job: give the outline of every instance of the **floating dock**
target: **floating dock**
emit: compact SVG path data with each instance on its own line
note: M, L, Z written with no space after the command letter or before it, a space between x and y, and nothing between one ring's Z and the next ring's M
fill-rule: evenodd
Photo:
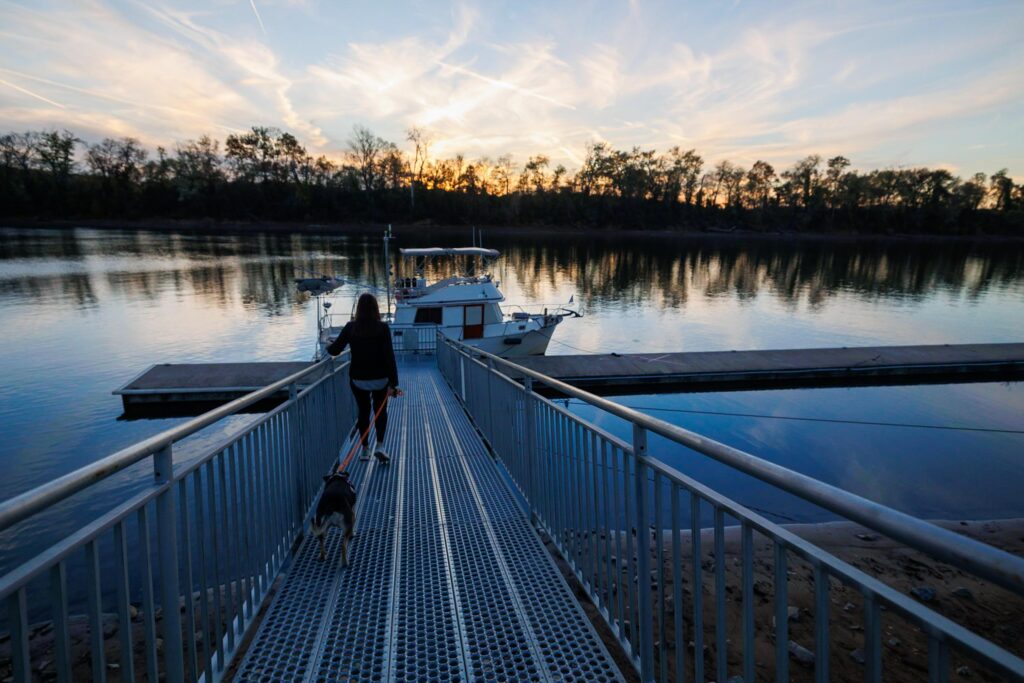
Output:
M516 359L518 364L570 384L596 392L623 393L642 391L674 391L683 392L840 386L854 386L1002 381L1024 378L1024 343L894 346L744 351L540 356Z
M1024 343L946 345L630 354L600 354L526 357L514 359L519 365L597 393L730 391L751 389L1002 381L1024 379ZM159 364L151 367L113 393L121 396L126 417L194 415L273 383L308 366L307 362L251 362L247 363L213 363ZM252 409L265 410L288 396L285 391ZM318 378L310 375L306 381L311 383Z
M197 415L213 407L235 399L285 378L306 368L310 362L289 362L195 363L154 365L112 393L121 396L126 417L157 415ZM253 407L254 411L264 410L287 398L286 390L271 399ZM300 389L320 378L314 373L306 377Z

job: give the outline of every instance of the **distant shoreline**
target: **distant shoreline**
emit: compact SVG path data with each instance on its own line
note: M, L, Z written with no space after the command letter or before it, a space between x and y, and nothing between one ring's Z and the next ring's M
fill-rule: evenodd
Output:
M856 243L944 243L1024 244L1024 235L940 235L921 233L868 233L766 232L738 229L727 231L684 230L672 228L595 228L569 225L549 226L523 226L477 225L485 234L509 237L524 235L543 235L557 237L586 237L590 239L604 239L618 237L663 238L709 241L734 241L738 240ZM305 234L336 235L351 234L362 235L380 233L386 223L335 223L235 221L153 219L139 220L29 220L0 220L0 228L31 229L79 229L151 232L186 232L204 234ZM447 225L424 221L413 223L393 223L393 229L396 235L418 232L447 234L464 233L469 237L473 225Z

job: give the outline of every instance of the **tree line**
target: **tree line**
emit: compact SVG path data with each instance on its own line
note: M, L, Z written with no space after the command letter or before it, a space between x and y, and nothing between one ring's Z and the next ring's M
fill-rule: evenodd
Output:
M7 218L60 219L143 219L148 218L274 221L388 222L432 221L440 224L557 225L727 231L735 229L792 232L904 232L928 234L1024 234L1024 189L1004 170L962 178L940 168L891 168L864 172L853 169L847 157L810 155L781 170L760 159L747 168L724 160L710 166L696 150L674 147L663 153L650 149L619 150L603 142L589 144L581 167L573 172L543 155L534 155L518 165L509 154L495 158L433 157L429 135L415 127L407 132L409 152L357 125L341 160L311 155L293 134L258 126L220 141L206 135L151 154L134 138L108 138L91 145L65 129L0 135L0 216Z

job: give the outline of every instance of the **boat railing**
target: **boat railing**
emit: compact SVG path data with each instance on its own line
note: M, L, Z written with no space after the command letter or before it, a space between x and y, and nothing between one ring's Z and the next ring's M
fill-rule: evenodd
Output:
M389 323L393 348L396 354L403 355L432 354L436 349L436 336L438 332L438 325L430 323L417 324L413 323L396 323L392 321ZM350 322L350 315L338 313L339 314L325 314L321 320L321 329L326 330L331 329L340 330L343 324L334 325L335 316L345 323Z
M81 622L70 616L72 609L86 613L86 635L91 651L91 681L105 681L109 669L119 668L121 680L134 680L134 662L144 663L148 681L217 680L223 677L309 517L315 497L354 424L354 406L347 386L349 362L344 358L322 360L297 373L144 440L0 504L0 531L16 534L23 524L43 523L56 505L78 494L100 496L115 474L142 463L152 472L147 481L94 518L75 520L73 531L0 577L0 599L5 607L13 681L34 680L29 640L42 631L35 619L48 619L52 630L52 660L58 680L72 681L71 633L83 634ZM224 435L192 457L175 462L175 449L183 440L284 390L289 390L289 399L237 429L227 424ZM104 635L116 629L116 661L107 662L109 648Z
M440 333L436 324L391 324L392 345L396 355L425 355L435 353L437 348L436 338Z
M952 656L975 662L1001 676L1024 677L1024 660L1017 654L972 631L659 459L651 450L651 439L658 436L762 481L1014 593L1024 595L1024 559L577 388L455 340L438 337L438 367L519 489L535 521L550 537L645 680L670 680L669 672L693 671L693 680L727 680L730 641L739 641L743 680L755 681L757 641L775 641L775 680L788 680L791 648L788 587L790 572L810 573L813 579L813 652L803 648L801 654L812 659L817 682L830 680L832 606L840 593L861 604L847 603L841 618L858 620L863 631L861 652L866 681L881 681L883 662L882 636L896 615L918 628L903 636L909 657L914 639L925 657L929 680L946 681ZM586 402L604 416L625 420L632 427L632 439L622 440L534 391L539 387ZM705 639L704 578L712 580L714 658L705 677L704 645ZM738 587L727 603L726 522L738 541ZM755 629L756 600L767 601L773 599L774 626L768 634ZM708 540L702 536L703 519L712 522ZM711 544L710 565L692 559L704 557Z

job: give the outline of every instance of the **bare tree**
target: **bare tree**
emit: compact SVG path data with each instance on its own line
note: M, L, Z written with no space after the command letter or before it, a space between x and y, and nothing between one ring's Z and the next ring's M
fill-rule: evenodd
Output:
M225 156L234 172L236 178L249 182L270 180L274 175L278 150L274 138L280 131L270 128L257 126L252 128L250 132L227 136L225 143Z
M549 164L549 158L544 155L531 156L525 165L523 170L519 177L517 188L519 192L525 192L531 190L536 193L544 192L547 186L548 182L546 170Z
M407 130L406 139L414 144L414 155L411 163L410 194L410 205L415 208L415 187L418 183L422 186L423 175L429 156L429 151L432 141L426 131L417 127L412 127Z
M746 174L746 189L750 202L750 206L759 207L763 210L767 207L773 184L776 178L776 173L772 165L765 161L757 160Z
M280 134L274 142L273 151L273 165L274 175L279 181L284 182L290 180L296 183L300 182L300 173L308 163L307 153L303 145L290 133L285 132Z
M1007 169L1004 168L991 175L989 180L990 184L990 191L993 198L994 207L996 210L1003 211L1010 209L1013 203L1013 194L1014 184L1012 178L1009 177Z
M137 183L141 176L142 169L148 155L136 139L129 137L118 139L107 138L89 148L86 157L87 164L94 173L106 179L126 185Z
M56 182L62 186L66 184L75 166L74 155L76 146L82 142L78 137L65 130L61 132L51 131L42 133L36 141L35 148L40 166L51 173Z
M713 206L717 206L720 193L724 190L726 195L726 204L731 204L731 190L734 183L739 183L735 180L737 169L742 175L742 170L732 163L727 160L721 160L714 168L711 175L714 182L713 190L709 202Z
M850 165L850 160L842 155L830 158L827 162L827 169L825 174L826 180L826 189L829 208L834 210L836 205L839 194L841 179L845 171Z
M987 178L986 174L978 172L974 174L970 179L960 184L955 191L961 204L971 211L977 211L986 197L986 184Z
M197 140L189 141L177 147L175 158L175 179L179 200L184 201L199 195L212 195L217 184L224 180L218 141L204 134Z
M692 149L684 151L677 147L673 147L668 152L664 162L666 167L663 191L664 198L674 201L678 201L681 194L686 204L691 205L699 183L700 173L703 166L703 159Z
M380 183L380 159L388 142L376 136L367 128L357 125L354 129L353 138L348 141L349 149L348 156L359 175L363 191L372 192L377 189Z
M563 181L567 174L567 170L564 165L559 164L553 169L550 184L550 190L557 191L562 188Z
M820 155L809 155L795 164L791 169L783 172L783 178L791 183L794 193L798 193L805 208L810 206L811 200L818 187L819 177L819 167L821 160Z
M37 142L39 134L34 132L18 133L11 132L0 137L0 162L3 166L27 172L34 164L37 151Z
M498 193L502 195L508 195L511 190L513 171L513 165L511 156L507 154L498 157L491 171L492 178L498 190Z
M379 165L381 182L388 189L397 190L401 188L403 177L409 175L408 165L401 150L393 143L388 142L383 145L381 153L381 160Z

